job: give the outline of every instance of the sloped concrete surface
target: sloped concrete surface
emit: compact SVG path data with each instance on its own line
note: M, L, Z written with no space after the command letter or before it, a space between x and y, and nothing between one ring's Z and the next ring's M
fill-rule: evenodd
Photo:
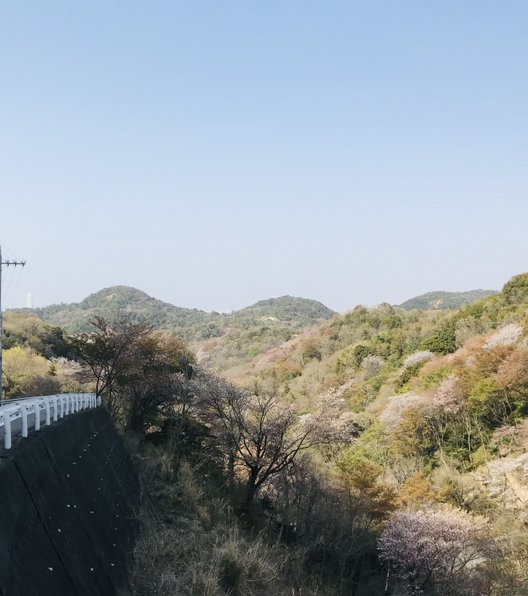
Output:
M104 596L128 592L128 569L138 528L137 516L140 494L137 474L110 417L104 409L98 408L65 419L21 441L12 450L0 452L0 596L46 596L50 595L73 596Z

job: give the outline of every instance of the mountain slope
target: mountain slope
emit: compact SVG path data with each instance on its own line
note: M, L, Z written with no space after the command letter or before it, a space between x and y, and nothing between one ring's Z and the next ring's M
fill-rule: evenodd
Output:
M453 310L461 307L465 305L474 303L496 293L494 290L483 290L479 289L475 290L462 292L455 292L437 291L426 293L421 295L407 300L398 306L406 310L411 310L415 309L422 310Z
M48 323L59 326L69 332L86 331L90 329L90 322L96 317L100 316L109 321L113 321L122 316L128 316L133 320L143 320L160 329L172 329L186 336L189 329L203 326L214 317L208 313L195 309L189 309L174 306L156 299L139 290L125 286L114 286L92 294L79 303L54 305L34 310L35 314Z
M285 321L293 322L304 325L309 325L323 319L328 319L337 314L321 303L313 300L288 296L281 296L283 297L269 299L260 301L253 305L240 310L233 314L239 317L245 317Z
M170 330L189 342L199 355L210 367L221 370L247 362L257 355L277 346L305 330L331 318L335 313L317 301L287 296L260 301L253 305L228 314L210 313L196 309L183 308L158 300L139 290L125 286L114 286L92 294L78 304L60 304L25 312L35 314L46 323L63 328L68 333L91 330L90 322L99 316L111 322L125 315L134 321L144 321L159 329Z

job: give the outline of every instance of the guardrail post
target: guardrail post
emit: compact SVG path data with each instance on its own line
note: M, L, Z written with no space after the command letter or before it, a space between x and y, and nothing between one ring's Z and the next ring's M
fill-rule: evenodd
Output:
M27 409L25 405L21 403L20 408L21 413L22 429L22 437L26 438L28 435L28 426L27 413Z
M2 415L4 426L4 449L11 449L11 420L9 412L4 412Z
M33 407L35 419L34 420L34 427L35 431L41 430L40 429L40 406L39 402L36 402Z
M45 406L46 416L45 425L49 426L51 423L50 403L50 400L45 400Z
M53 399L53 416L54 422L57 422L58 418L58 396L54 396Z

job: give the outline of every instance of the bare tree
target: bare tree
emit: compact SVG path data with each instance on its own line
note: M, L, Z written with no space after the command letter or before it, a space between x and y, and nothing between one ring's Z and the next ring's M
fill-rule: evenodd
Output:
M245 509L250 507L260 487L272 477L286 469L295 459L299 453L328 439L321 424L321 416L311 416L299 417L292 408L280 402L276 395L272 392L250 394L216 377L202 373L200 383L202 403L208 413L210 422L229 452L228 465L233 473L237 467L246 477Z

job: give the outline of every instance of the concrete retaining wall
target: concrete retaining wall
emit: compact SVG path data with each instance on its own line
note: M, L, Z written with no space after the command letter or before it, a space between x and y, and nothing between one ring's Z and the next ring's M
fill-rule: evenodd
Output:
M138 527L137 516L140 492L136 472L109 415L101 407L71 416L21 441L12 450L0 452L0 596L103 596L128 592L127 570Z

